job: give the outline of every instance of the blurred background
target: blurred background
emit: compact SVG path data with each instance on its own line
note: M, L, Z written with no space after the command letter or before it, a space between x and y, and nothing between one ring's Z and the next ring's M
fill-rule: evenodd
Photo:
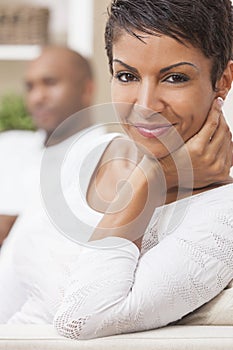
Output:
M100 104L110 101L110 76L104 48L104 28L106 17L106 10L110 0L0 0L0 102L0 123L2 118L8 115L10 118L19 114L22 105L20 96L24 95L24 86L23 82L25 69L27 61L33 59L39 54L41 45L46 44L57 44L66 45L71 48L78 51L85 56L89 58L93 66L97 87L94 104ZM231 92L224 107L225 113L228 120L233 130L233 89ZM28 123L27 119L24 119L25 127L27 127ZM6 125L6 119L3 124Z
M104 48L104 28L106 17L106 10L110 0L0 0L0 129L9 128L6 119L14 119L13 123L17 123L16 116L22 115L22 101L24 100L19 97L24 95L24 77L27 61L37 57L40 51L40 46L46 44L52 44L65 45L79 52L90 60L94 70L95 78L97 85L94 104L106 103L110 101L110 78L107 61ZM23 117L19 124L26 127L30 122L30 118L27 120Z

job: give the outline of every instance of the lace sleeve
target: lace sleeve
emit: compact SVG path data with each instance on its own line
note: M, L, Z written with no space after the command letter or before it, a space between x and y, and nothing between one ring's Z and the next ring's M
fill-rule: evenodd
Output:
M103 250L105 249L84 248L74 269L62 303L57 312L54 320L54 324L59 333L67 337L79 339L86 339L130 332L146 330L161 327L179 319L205 303L220 293L233 277L233 221L232 214L233 208L228 207L217 213L199 209L197 214L191 210L178 228L151 249L141 256L137 247L129 241L125 247Z

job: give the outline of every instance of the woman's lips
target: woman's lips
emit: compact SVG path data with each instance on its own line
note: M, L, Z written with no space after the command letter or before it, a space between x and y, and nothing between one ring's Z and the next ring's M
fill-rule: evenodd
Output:
M134 125L134 126L141 135L147 138L155 138L160 136L164 134L174 126L171 124L168 125L154 126L150 126Z

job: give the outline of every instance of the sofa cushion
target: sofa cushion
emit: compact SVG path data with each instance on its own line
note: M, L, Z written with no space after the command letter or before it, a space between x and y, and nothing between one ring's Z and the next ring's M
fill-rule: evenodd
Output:
M198 309L186 316L175 324L184 325L233 325L233 281L231 281L229 285L216 297Z
M72 350L70 349L83 350L192 350L196 349L201 350L233 350L233 327L229 326L170 326L155 330L121 335L89 340L70 340L58 335L52 325L0 325L0 350L17 350Z

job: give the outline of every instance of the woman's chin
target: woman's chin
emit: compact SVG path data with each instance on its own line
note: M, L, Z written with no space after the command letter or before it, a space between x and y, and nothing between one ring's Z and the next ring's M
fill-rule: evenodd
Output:
M163 158L169 155L170 153L167 148L163 145L159 144L157 145L153 145L153 147L151 147L142 143L137 142L137 145L141 150L143 154L147 155L152 158L158 159L158 160Z

